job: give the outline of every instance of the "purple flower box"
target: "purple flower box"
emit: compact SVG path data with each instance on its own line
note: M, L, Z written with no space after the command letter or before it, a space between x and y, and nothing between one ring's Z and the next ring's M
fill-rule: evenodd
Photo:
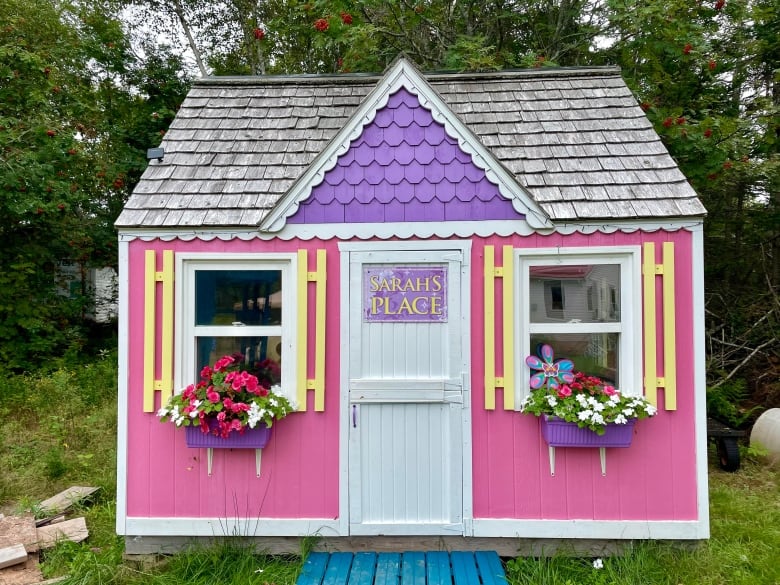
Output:
M243 433L232 431L226 438L213 434L213 432L206 433L202 432L199 426L189 426L185 427L185 437L187 447L194 448L223 448L246 449L262 449L267 445L270 439L272 429L267 428L263 423L259 423L254 429L250 428L246 428ZM212 428L216 425L216 421L210 422Z
M544 414L541 418L541 434L550 447L590 447L594 448L609 447L630 447L633 436L633 430L636 419L629 419L626 424L607 424L604 435L599 435L590 429L578 427L576 423L567 422Z

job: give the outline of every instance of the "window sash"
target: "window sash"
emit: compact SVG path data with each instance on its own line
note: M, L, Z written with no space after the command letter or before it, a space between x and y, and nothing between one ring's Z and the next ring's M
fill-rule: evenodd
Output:
M529 387L530 371L525 362L525 357L531 354L530 339L531 334L554 334L617 333L619 341L619 378L622 392L631 395L642 395L642 387L641 254L640 246L617 247L524 249L515 249L515 273L518 284L515 302L515 345L518 354L515 361L516 405L520 404L530 391ZM620 266L620 295L619 320L606 322L531 322L530 307L530 267L535 266L600 265L615 264Z
M293 253L253 253L239 254L181 253L176 256L176 352L177 359L174 374L175 391L179 391L188 384L197 381L196 351L198 338L211 337L281 337L283 363L282 372L282 385L287 388L294 387L297 364L296 345L295 341L297 294L297 254ZM196 273L201 270L234 271L272 270L281 272L282 313L281 324L267 325L196 325Z

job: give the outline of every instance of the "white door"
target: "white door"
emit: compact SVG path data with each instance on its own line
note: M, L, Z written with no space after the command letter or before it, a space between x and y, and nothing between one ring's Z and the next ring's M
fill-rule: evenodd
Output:
M348 400L349 449L348 489L350 534L464 534L464 427L468 420L465 382L468 323L464 317L463 299L468 281L462 250L400 251L349 252L349 293Z

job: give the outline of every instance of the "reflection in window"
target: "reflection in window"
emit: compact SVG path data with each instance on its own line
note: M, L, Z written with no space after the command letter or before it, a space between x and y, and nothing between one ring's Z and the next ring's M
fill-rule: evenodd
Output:
M620 266L616 264L578 265L531 266L529 287L530 303L530 323L561 322L595 323L604 322L620 322Z
M548 344L554 348L556 359L563 358L572 360L576 370L600 377L615 386L620 388L619 371L619 334L615 333L548 333L530 334L530 347L534 353L539 344Z
M282 347L280 336L259 336L255 337L196 337L197 354L196 367L198 374L203 367L214 363L220 358L226 355L233 356L241 365L241 369L256 375L263 386L268 387L281 382Z
M282 303L282 278L280 270L197 270L196 275L196 325L228 325L232 324L255 325L281 325Z

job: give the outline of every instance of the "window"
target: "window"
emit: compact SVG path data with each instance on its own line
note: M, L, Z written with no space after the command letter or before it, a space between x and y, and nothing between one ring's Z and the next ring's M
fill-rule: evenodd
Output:
M616 248L567 248L517 251L518 296L517 300L516 345L520 354L517 364L518 395L522 399L528 392L529 371L525 364L525 357L535 352L539 344L547 343L553 347L556 358L567 358L573 361L577 370L599 376L627 394L641 394L641 358L640 247Z
M222 255L201 254L177 255L177 318L177 389L198 380L201 367L211 364L224 355L234 355L244 362L244 367L268 385L281 384L286 388L293 387L295 372L295 344L293 339L296 295L295 286L295 255L243 255L231 257Z

